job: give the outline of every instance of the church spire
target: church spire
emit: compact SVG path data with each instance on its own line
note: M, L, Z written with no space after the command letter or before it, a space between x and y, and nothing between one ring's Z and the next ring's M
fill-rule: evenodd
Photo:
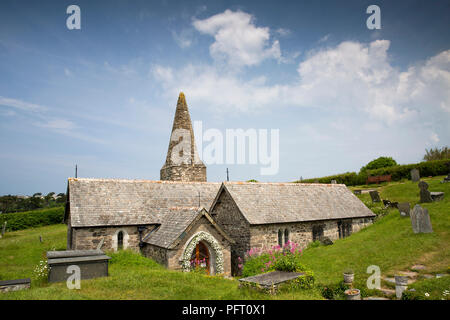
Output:
M206 181L206 167L199 158L197 150L189 112L184 93L181 92L178 98L169 145L165 163L160 172L160 180L186 181Z

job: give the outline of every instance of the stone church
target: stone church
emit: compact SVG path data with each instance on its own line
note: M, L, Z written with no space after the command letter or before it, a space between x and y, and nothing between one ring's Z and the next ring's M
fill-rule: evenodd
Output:
M228 182L219 183L207 182L206 167L198 157L190 116L184 94L179 94L165 165L161 168L159 181L141 180L69 178L64 220L68 227L67 238L67 249L75 250L100 248L107 251L131 248L171 269L189 271L193 266L200 265L205 268L207 273L231 275L238 273L237 262L249 248L281 245L290 240L305 246L312 241L327 237L333 240L345 237L369 225L375 216L345 185L329 184Z

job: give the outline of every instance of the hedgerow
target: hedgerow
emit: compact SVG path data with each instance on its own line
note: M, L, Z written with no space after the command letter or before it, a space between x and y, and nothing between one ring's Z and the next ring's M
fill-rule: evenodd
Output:
M64 207L57 207L54 208L24 212L10 213L6 213L0 214L0 226L1 228L6 220L7 224L6 230L11 231L26 229L28 228L63 223L64 213Z

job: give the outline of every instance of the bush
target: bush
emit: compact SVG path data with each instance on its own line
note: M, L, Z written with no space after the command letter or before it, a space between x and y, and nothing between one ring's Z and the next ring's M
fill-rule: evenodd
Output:
M240 263L239 266L242 270L242 276L245 277L253 276L259 274L272 271L301 272L306 272L307 270L305 266L301 264L300 258L301 256L301 251L296 243L288 241L283 247L275 246L268 250L256 248L248 250L243 259L239 258Z
M360 172L366 171L369 170L383 168L387 167L396 166L397 164L397 162L391 157L380 157L370 162L365 166L361 168Z
M410 171L415 168L419 169L421 177L445 175L450 172L450 159L446 159L444 160L425 161L416 164L400 165L369 170L370 169L362 171L358 174L352 172L319 178L307 179L300 182L305 183L313 183L317 181L320 183L331 183L331 180L336 180L337 183L352 186L365 184L368 176L391 175L392 181L398 181L404 179L411 179ZM297 183L301 181L294 181Z
M65 208L61 207L25 212L10 213L4 214L0 214L0 226L3 226L4 222L7 221L7 230L10 231L20 230L29 228L63 223L64 213L64 209Z

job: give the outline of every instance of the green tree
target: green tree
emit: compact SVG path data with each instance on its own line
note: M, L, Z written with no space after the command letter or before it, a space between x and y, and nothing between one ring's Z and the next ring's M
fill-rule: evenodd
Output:
M430 148L430 150L425 149L426 153L423 158L423 160L428 161L437 160L441 160L450 158L450 148L446 146L447 147L443 147L440 149L436 147L437 148Z
M363 172L367 170L377 169L387 167L396 166L397 164L397 162L391 157L383 157L383 156L373 160L366 165L361 168L360 172Z

